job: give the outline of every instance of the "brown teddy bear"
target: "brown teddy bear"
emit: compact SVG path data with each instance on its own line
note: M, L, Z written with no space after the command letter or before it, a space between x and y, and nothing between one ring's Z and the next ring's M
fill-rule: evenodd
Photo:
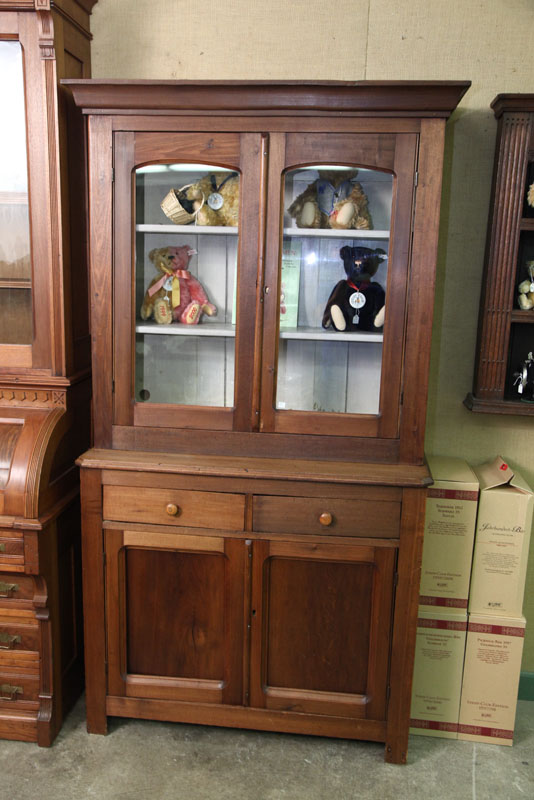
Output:
M361 229L372 229L372 222L368 207L367 198L360 184L354 181L358 170L340 171L320 170L318 179L313 182L293 201L288 210L291 217L295 218L297 227L302 228Z
M217 313L216 307L209 302L207 295L199 281L187 270L190 257L196 252L187 245L179 247L154 248L149 254L150 259L160 274L153 279L146 292L140 312L141 318L146 321L153 315L157 324L169 324L174 321L186 324L198 324L203 313L211 316Z
M218 173L214 172L204 176L198 181L175 192L182 207L190 214L196 215L196 224L204 226L237 226L239 217L239 176L236 172L228 173Z

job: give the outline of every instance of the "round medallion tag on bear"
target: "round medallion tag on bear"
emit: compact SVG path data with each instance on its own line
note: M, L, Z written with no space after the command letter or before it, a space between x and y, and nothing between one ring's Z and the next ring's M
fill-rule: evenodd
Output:
M224 204L224 200L222 196L219 192L212 192L209 196L207 201L208 205L212 210L216 211L221 209Z
M359 310L364 306L366 302L366 298L364 294L358 291L349 296L349 301L350 305L354 308Z

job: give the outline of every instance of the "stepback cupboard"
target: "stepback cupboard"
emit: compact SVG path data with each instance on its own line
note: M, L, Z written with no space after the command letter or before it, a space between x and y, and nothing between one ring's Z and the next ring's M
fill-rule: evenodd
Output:
M0 738L36 741L41 745L51 744L68 710L83 690L83 640L82 636L79 479L74 459L90 444L90 346L84 218L83 128L66 94L58 94L58 80L64 76L84 78L90 74L89 17L96 0L0 0L0 339Z
M87 119L95 448L81 456L88 729L104 734L109 714L383 741L388 761L405 762L425 491L430 479L423 448L445 122L468 87L467 82L251 83L68 81L68 87ZM332 288L345 278L344 257L348 252L360 267L371 254L373 269L360 277L352 275L347 307L328 328L323 316ZM370 319L362 314L370 291L382 299ZM192 274L206 293L184 287ZM164 275L155 269L164 257L171 266Z

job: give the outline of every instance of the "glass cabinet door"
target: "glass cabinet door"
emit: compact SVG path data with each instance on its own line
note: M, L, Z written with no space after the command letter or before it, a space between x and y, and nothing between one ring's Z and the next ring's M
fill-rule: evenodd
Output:
M0 126L0 344L31 344L33 339L30 240L26 124L22 48L18 41L2 40L0 44L0 106L3 120Z
M284 178L284 232L281 264L280 321L276 394L276 408L309 411L378 415L379 408L388 257L393 179L392 174L374 170L348 169L334 164L288 170Z
M258 240L256 234L260 200L261 138L258 134L158 133L116 134L115 229L115 330L116 424L217 429L250 429L252 423L253 362L249 353L254 346ZM131 302L128 320L124 300ZM247 207L245 228L241 208Z
M238 245L240 176L238 172L208 164L165 164L140 167L135 173L136 234L135 239L135 402L192 406L234 407L235 330L236 326L235 287Z
M400 223L400 216L411 216L414 182L415 136L363 135L299 137L294 133L287 136L284 163L276 165L280 170L282 235L279 239L279 252L271 248L266 279L268 295L273 287L275 298L266 317L265 362L262 416L265 431L396 437L398 429L410 226ZM397 219L399 235L395 237Z

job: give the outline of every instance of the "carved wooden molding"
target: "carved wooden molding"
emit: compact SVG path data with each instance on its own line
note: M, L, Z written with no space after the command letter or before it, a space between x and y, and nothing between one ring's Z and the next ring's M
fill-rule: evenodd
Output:
M19 387L0 387L0 407L14 407L21 406L25 408L66 408L67 402L67 395L66 390L25 388Z

